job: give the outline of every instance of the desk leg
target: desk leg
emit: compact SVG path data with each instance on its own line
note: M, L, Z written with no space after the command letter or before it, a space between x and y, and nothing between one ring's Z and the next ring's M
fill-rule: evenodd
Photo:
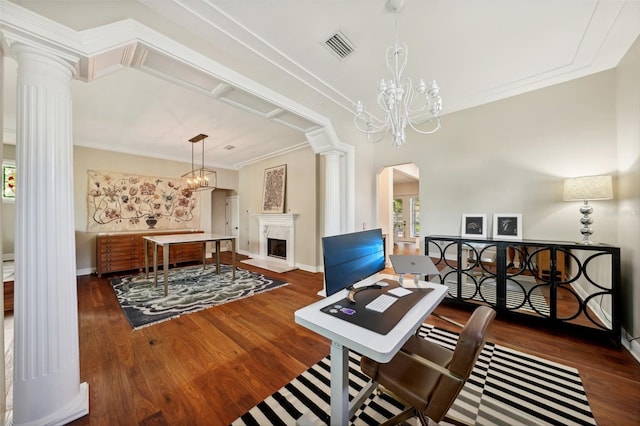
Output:
M163 245L163 256L164 288L164 292L165 298L168 294L168 284L169 262L169 252L170 244L165 244L167 245Z
M216 256L216 273L219 274L220 274L221 270L220 269L220 240L216 240L215 242Z
M206 248L207 242L203 242L202 249L202 254L203 270L206 269Z
M154 287L158 286L157 285L157 281L158 261L158 245L155 241L153 244L153 265L154 283Z
M236 241L234 237L232 240L231 238L232 248L232 266L233 270L232 275L232 280L236 280Z
M339 343L332 342L331 348L330 395L331 406L330 421L331 425L347 425L349 420L348 375L348 349Z
M148 241L144 239L143 240L144 246L145 266L145 278L147 279L149 278L148 257Z

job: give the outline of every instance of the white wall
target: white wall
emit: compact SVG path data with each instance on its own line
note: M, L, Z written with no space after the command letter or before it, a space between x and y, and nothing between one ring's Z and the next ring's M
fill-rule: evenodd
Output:
M393 199L393 168L386 168L378 175L377 188L377 223L369 228L375 228L380 227L383 234L386 234L385 246L387 257L386 262L389 264L388 254L392 254L394 241L393 224L393 211L392 207Z
M303 269L312 270L317 266L317 213L319 209L317 186L316 154L309 147L244 167L239 172L239 187L240 239L238 251L248 255L260 256L259 237L259 227L256 215L261 214L261 209L265 169L285 164L287 168L285 207L284 213L298 214L295 224L295 258L296 264Z
M562 202L562 186L564 177L615 173L617 165L615 118L615 73L610 71L445 116L442 129L434 135L424 136L409 132L409 143L398 150L385 143L376 145L375 167L412 161L420 168L420 193L423 234L459 235L461 215L465 213L487 213L490 220L493 213L522 213L524 238L576 241L579 237L579 204ZM617 242L616 221L610 214L615 208L615 201L594 202L594 240L613 244Z
M622 278L623 298L622 297L623 324L627 332L635 337L640 335L640 144L640 39L638 39L616 69L617 81L616 91L617 97L618 167L617 198L619 207L613 216L618 222L618 243L621 248ZM640 360L640 341L633 341L632 347Z

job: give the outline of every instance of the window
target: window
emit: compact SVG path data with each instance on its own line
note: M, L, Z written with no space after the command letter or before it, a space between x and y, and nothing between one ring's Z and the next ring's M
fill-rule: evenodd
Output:
M10 160L4 160L2 164L2 198L3 202L15 202L16 190L16 171L15 162Z

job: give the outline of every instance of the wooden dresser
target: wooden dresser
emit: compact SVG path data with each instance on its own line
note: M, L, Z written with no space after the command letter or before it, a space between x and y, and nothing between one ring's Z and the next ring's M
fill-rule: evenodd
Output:
M145 263L143 235L162 235L192 233L203 233L199 230L177 230L175 231L168 231L140 233L120 233L98 234L96 238L96 272L99 278L105 273L133 270L143 271ZM170 251L170 263L174 265L185 262L202 261L202 243L191 243L178 245ZM158 262L162 265L162 248L158 249ZM153 264L152 251L149 249L149 264Z

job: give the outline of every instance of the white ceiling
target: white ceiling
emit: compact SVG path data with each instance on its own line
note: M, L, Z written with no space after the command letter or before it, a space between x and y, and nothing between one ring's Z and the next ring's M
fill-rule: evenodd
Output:
M384 65L384 51L394 40L394 16L385 9L386 0L117 0L15 1L19 5L78 31L131 18L195 50L269 88L324 115L344 116L360 98L369 106L374 106L377 80L389 77ZM446 114L615 67L640 33L640 2L636 0L407 0L399 16L398 39L409 46L409 61L406 74L414 79L438 80ZM186 88L138 69L125 68L88 82L73 82L74 144L190 162L191 146L186 140L200 133L207 133L206 162L209 166L235 168L272 155L306 145L305 132L222 102L206 92ZM15 131L15 62L6 60L4 112L5 140ZM337 59L323 43L339 29L356 46L356 52L345 59Z

